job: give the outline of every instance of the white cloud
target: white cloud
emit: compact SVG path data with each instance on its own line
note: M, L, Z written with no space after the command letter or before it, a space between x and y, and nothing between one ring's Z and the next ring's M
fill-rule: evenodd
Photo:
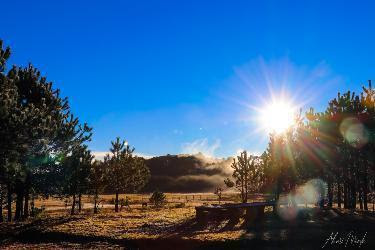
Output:
M149 159L155 157L155 155L151 155L137 152L136 152L133 154L139 157L142 157L146 159Z
M248 153L248 154L256 156L261 156L262 154L261 152L248 150L240 148L236 150L236 152L235 156L240 156L241 153L246 150Z
M98 151L94 151L92 152L91 152L95 159L96 160L101 160L101 161L103 160L105 155L109 153L109 152Z
M210 145L207 138L202 138L204 139L198 139L192 142L184 143L182 145L182 153L185 154L196 154L201 153L205 155L210 157L214 157L215 151L219 148L221 144L219 139L217 139L211 144Z
M108 151L94 151L92 152L91 152L95 159L96 160L102 160L100 161L104 160L104 157L105 155L111 153ZM154 157L153 155L150 155L142 153L135 152L134 155L145 158L146 159L148 159Z

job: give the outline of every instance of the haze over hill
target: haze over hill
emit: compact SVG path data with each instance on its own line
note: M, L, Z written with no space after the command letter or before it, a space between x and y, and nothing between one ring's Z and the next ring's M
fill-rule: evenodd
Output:
M146 192L150 192L156 189L165 192L214 192L215 187L224 185L223 180L231 175L232 171L229 165L234 161L232 157L219 159L215 158L207 157L201 153L191 155L186 154L174 155L170 155L154 157L146 160L146 163L150 170L151 174L151 178L149 182L142 191Z

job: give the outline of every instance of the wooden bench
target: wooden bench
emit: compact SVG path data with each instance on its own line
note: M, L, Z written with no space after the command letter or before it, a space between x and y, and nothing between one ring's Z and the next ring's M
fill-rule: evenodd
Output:
M240 217L244 217L246 223L251 224L263 220L265 207L269 206L273 207L274 212L276 207L276 202L272 201L268 201L266 202L257 202L247 203L233 204L213 205L207 206L207 205L195 207L196 211L196 219L199 224L205 224L209 221L216 220L214 221L228 219L233 222L238 222Z

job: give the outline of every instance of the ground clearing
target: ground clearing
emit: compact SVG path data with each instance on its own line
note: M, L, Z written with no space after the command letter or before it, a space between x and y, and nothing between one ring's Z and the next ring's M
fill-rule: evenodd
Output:
M212 221L205 225L198 225L195 220L195 211L193 203L187 203L184 208L170 202L165 208L161 209L148 208L142 209L140 205L134 204L131 210L124 209L118 213L114 213L112 208L103 208L98 215L92 214L92 209L86 209L80 214L71 216L64 210L47 210L37 219L19 223L5 223L1 225L0 236L2 248L14 249L27 248L49 249L54 248L60 249L69 248L97 248L142 249L259 249L320 249L332 233L338 233L338 237L348 238L350 233L359 239L365 238L362 244L350 242L346 249L375 249L375 218L372 212L355 212L336 209L321 209L310 207L306 208L300 207L299 212L285 219L279 216L274 216L271 211L267 212L263 224L245 227L242 219L235 226L227 221ZM332 244L328 243L323 249L340 249L344 248L343 244L336 243ZM291 211L283 207L284 215Z

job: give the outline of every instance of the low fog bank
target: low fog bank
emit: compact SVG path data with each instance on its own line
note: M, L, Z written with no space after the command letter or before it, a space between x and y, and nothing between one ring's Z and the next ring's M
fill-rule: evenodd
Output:
M146 159L146 165L150 168L151 178L149 182L142 191L147 192L151 192L157 189L164 192L182 192L186 193L193 192L213 192L216 186L224 186L224 179L232 174L230 166L233 160L231 157L221 159L208 157L200 153L193 155L184 154L178 155L170 155L154 157L150 159Z

